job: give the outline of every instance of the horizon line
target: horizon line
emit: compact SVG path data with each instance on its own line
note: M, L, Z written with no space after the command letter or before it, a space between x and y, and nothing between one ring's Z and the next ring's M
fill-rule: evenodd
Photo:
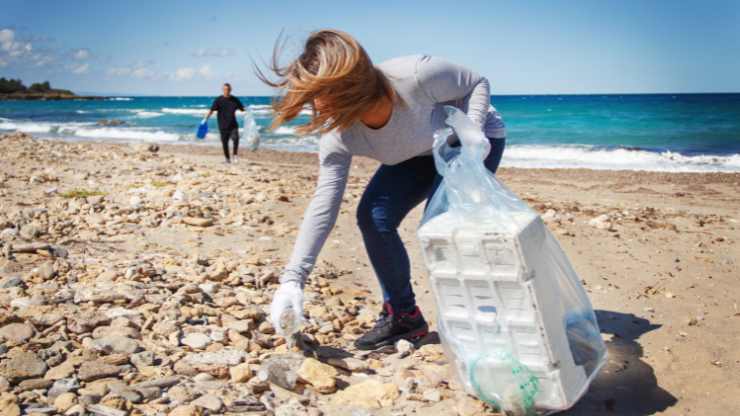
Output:
M599 96L642 95L710 95L708 94L723 95L740 94L740 91L728 91L724 92L628 92L620 93L616 92L602 93L597 92L593 93L513 93L491 94L490 97L515 96ZM217 96L214 94L203 95L199 94L171 95L162 94L116 93L105 94L101 93L75 93L82 95L90 95L106 97L177 97L185 98L196 97L208 97ZM256 95L242 94L231 94L236 96L249 97L270 98L279 97L279 95L266 95L260 94Z

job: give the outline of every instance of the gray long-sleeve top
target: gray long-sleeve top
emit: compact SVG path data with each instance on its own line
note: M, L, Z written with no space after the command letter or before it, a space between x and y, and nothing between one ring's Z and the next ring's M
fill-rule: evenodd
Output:
M393 165L420 155L431 154L434 130L445 127L443 105L450 104L462 109L491 138L505 138L505 129L502 119L490 104L489 84L487 79L467 69L435 57L417 55L397 58L381 63L378 67L386 75L400 99L394 106L390 120L380 129L369 128L359 121L344 131L334 131L322 136L319 142L319 160L320 164L318 182L312 199L306 211L289 261L281 277L281 282L294 281L303 284L315 265L317 257L336 221L348 177L352 155L359 155L369 157L388 165Z

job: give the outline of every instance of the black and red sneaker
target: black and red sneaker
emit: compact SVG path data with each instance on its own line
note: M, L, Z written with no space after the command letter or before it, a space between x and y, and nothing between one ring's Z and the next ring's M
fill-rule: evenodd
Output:
M428 326L418 307L415 307L412 312L402 313L394 313L389 303L385 303L383 310L380 315L373 328L355 341L355 347L361 350L374 350L385 346L394 345L396 341L404 339L414 343L428 334Z

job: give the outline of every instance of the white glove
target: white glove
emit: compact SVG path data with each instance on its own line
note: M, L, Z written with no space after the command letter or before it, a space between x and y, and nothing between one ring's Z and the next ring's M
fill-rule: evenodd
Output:
M280 335L289 336L298 331L299 327L303 321L303 290L298 282L290 281L281 284L274 294L270 309L270 316L273 326Z

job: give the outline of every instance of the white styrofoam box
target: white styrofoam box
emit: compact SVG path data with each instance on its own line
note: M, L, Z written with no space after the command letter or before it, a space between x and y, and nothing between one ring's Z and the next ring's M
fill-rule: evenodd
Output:
M513 217L511 230L503 230L495 224L477 223L469 224L450 213L445 213L431 219L418 230L438 309L440 332L455 358L456 366L461 379L470 393L475 393L468 379L467 359L494 351L507 351L536 376L539 382L539 390L535 398L535 406L544 409L563 409L575 402L587 386L588 378L583 367L575 364L567 337L563 316L567 313L557 298L559 292L552 265L545 264L539 255L545 238L545 227L537 214L527 213Z

